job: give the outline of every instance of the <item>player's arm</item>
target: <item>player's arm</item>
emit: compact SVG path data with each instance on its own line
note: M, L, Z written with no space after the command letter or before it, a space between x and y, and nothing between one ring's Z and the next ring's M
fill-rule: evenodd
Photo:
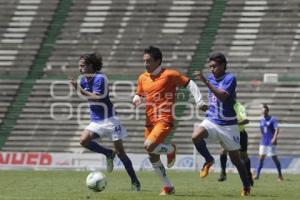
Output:
M101 98L99 97L101 94L96 92L90 93L92 92L85 91L81 86L81 85L78 86L77 82L78 81L73 78L71 78L69 82L70 82L70 83L76 91L78 89L81 95L86 96L88 99L93 100L97 100Z
M143 93L142 87L140 79L138 79L137 84L136 94L134 96L132 102L132 104L136 107L142 103L143 101L142 95Z
M99 96L102 94L96 93L93 92L93 93L86 91L82 88L79 86L79 90L82 95L87 97L88 99L93 100L97 100L101 98Z
M202 94L201 94L200 90L197 85L193 80L189 80L187 85L186 87L190 92L193 96L196 104L202 111L206 111L208 108L208 107L204 102L202 98Z
M246 111L244 106L238 102L234 105L234 109L236 113L238 121L238 125L245 125L249 123L250 122L247 118L247 116Z
M279 132L279 128L275 128L275 132L272 139L271 143L275 145L277 144L277 140Z
M186 87L193 96L196 104L202 111L206 111L208 108L208 107L204 102L202 98L202 95L197 85L194 81L190 79L186 76L174 70L174 71L171 72L171 82L176 84L176 86L181 87Z
M238 125L245 125L249 123L249 120L248 119L244 119L244 120L238 122Z
M277 144L277 140L279 133L279 129L277 119L274 119L273 124L275 130L271 143L275 145Z
M206 79L201 71L198 71L193 74L196 76L197 80L198 79L204 83L216 97L222 101L225 101L229 95L226 91L222 89L218 89L216 88Z

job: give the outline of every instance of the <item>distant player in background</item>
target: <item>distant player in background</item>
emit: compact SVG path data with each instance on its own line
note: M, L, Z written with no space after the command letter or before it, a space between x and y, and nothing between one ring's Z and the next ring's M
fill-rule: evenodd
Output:
M278 181L283 181L283 178L281 170L281 165L279 160L277 156L277 142L279 131L278 123L276 118L273 116L269 115L269 108L267 104L263 104L262 107L262 115L263 115L260 121L261 139L259 149L259 163L256 169L256 174L253 178L257 180L258 178L259 180L260 173L263 166L264 160L266 156L271 156L277 168L278 172Z
M191 93L194 96L196 104L202 109L205 105L202 100L201 94L195 82L191 80L177 71L164 68L161 66L162 60L162 54L159 48L152 46L150 46L144 50L143 60L147 71L140 75L137 82L137 87L136 94L133 99L133 104L136 106L140 105L145 97L146 109L146 120L144 136L145 140L144 145L145 150L148 152L150 161L156 173L161 179L164 186L160 194L161 195L169 195L175 193L175 189L167 176L165 168L160 159L160 154L167 154L167 163L168 169L174 165L176 156L176 144L169 142L171 130L173 129L174 119L173 107L176 97L176 87L186 87Z
M72 79L70 82L74 88L79 90L81 94L89 100L91 122L83 131L80 138L80 144L84 147L94 152L103 154L106 156L107 164L107 172L112 172L113 168L113 160L116 154L119 157L131 179L132 190L136 191L140 191L141 186L132 165L131 161L124 151L123 140L127 135L126 129L122 125L119 119L115 114L114 107L110 100L109 96L108 81L105 75L100 72L102 68L102 57L94 53L81 56L79 60L79 71L83 76L80 80L79 87L77 84L77 80ZM107 148L94 141L108 135L113 142L115 150Z
M248 135L245 128L245 125L249 123L249 120L247 119L246 110L244 106L238 101L235 101L234 108L237 117L237 121L239 129L240 135L240 147L241 145L240 152L241 158L245 164L246 166L248 176L251 186L253 186L253 182L251 170L251 163L247 153L248 141ZM225 181L226 179L226 172L227 154L227 150L223 150L220 156L221 170L220 176L218 180L219 181Z
M243 184L243 189L240 196L246 196L250 195L250 185L245 165L241 160L239 149L240 149L240 136L237 124L236 114L234 110L234 105L236 97L235 87L236 89L236 78L230 73L226 72L227 65L227 61L225 57L222 53L217 52L210 55L208 65L209 69L211 73L206 80L201 71L195 72L195 76L203 82L208 88L208 99L209 103L206 117L200 124L196 123L192 137L193 142L198 152L205 158L205 162L200 172L200 177L203 178L207 176L210 168L214 163L214 159L208 150L206 145L206 141L218 141L224 149L228 151L232 163L236 166Z

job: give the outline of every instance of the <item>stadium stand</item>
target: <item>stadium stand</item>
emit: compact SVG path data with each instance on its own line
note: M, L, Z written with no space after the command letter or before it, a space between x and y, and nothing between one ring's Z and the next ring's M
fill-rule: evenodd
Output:
M82 130L89 122L88 106L86 99L78 97L76 92L73 92L67 81L37 80L25 106L15 126L2 150L9 151L24 151L69 152L79 152L84 150L79 144L79 138ZM112 100L115 104L117 110L121 119L127 118L124 122L129 132L130 136L126 144L131 152L143 151L143 126L145 118L141 107L137 118L142 117L137 121L128 118L128 113L135 115L135 110L128 100L128 96L132 95L132 88L122 82L118 84L110 86ZM103 143L108 146L113 145L106 138Z
M277 73L282 77L295 78L299 72L299 57L300 53L299 48L300 26L298 18L299 8L298 1L283 1L277 0L273 1L233 0L229 0L227 4L212 50L225 52L230 62L230 66L237 75L244 78L252 78L261 79L264 73Z
M81 131L89 121L89 116L86 112L87 105L86 100L78 97L69 87L66 81L38 80L22 113L19 118L15 127L4 146L2 150L11 151L29 151L76 152L85 150L79 146L78 139ZM249 136L249 150L250 154L256 154L258 146L260 135L258 124L260 113L260 104L265 102L270 105L271 113L279 119L280 124L299 124L300 120L299 113L300 105L298 100L300 96L293 93L294 87L299 87L299 83L280 83L271 86L266 84L254 85L249 85L249 82L240 82L238 88L239 99L246 105L251 124L247 129ZM130 137L126 140L125 145L129 152L139 153L143 153L143 127L145 118L142 106L136 111L130 103L130 98L133 94L134 82L124 81L118 82L114 82L110 84L110 95L116 107L118 114L128 131ZM193 146L191 142L191 135L194 123L203 119L203 114L201 111L197 116L193 107L188 107L181 119L175 132L175 140L178 145L178 153L188 154L193 151ZM300 140L295 137L296 129L292 127L284 126L281 129L279 150L281 155L300 155L300 148L292 147L290 144ZM217 143L210 146L213 153L219 153L220 147ZM111 147L111 144L106 138L104 144ZM205 88L201 86L205 99ZM193 105L192 101L189 102Z
M249 137L249 145L248 150L250 155L253 155L257 154L260 136L260 131L258 126L261 114L261 103L267 103L270 107L270 114L276 116L279 121L280 127L279 153L282 155L299 155L300 151L300 148L296 146L291 147L291 143L299 143L299 138L297 135L297 128L300 122L299 109L300 109L299 94L295 93L295 88L299 88L299 82L281 82L276 84L254 83L256 84L246 81L242 81L238 83L237 92L239 101L240 101L246 106L248 118L250 121L250 125L246 126ZM199 122L204 118L200 111L198 119L194 118L191 120L182 120L180 121L176 130L176 135L175 140L178 144L178 149L186 153L191 152L193 147L191 144L191 134L193 130L193 125L195 122ZM217 143L209 146L214 153L218 154L220 151L220 147ZM191 110L187 109L182 117L190 116ZM206 88L200 87L201 91L206 91Z
M41 43L44 38L58 2L60 0L54 0L50 1L44 0L34 0L28 1L24 0L16 1L8 1L0 0L0 22L1 26L0 37L0 75L11 75L14 77L25 77L27 74L40 47Z
M45 70L46 76L58 74L72 72L77 64L78 57L82 54L97 50L103 55L105 64L104 72L110 75L118 75L123 74L136 76L144 70L141 64L142 50L150 44L154 45L158 44L164 53L164 58L166 65L186 73L187 69L197 47L197 43L199 39L212 4L212 0L198 1L167 0L159 2L155 0L139 1L109 1L93 0L89 2L82 0L77 0L72 7L61 34L55 45L55 50L49 60L48 66Z
M130 136L124 144L129 153L143 153L143 131L144 117L142 107L137 111L130 106L135 80L130 76L136 76L144 70L141 59L143 49L150 44L158 45L164 53L164 65L178 70L184 73L190 73L188 68L199 48L206 43L199 44L203 37L203 29L207 28L205 34L209 34L211 30L206 27L213 4L212 0L199 1L167 0L162 3L155 0L131 1L111 0L75 0L73 4L52 52L44 69L44 79L34 80L35 84L21 113L2 150L9 151L78 152L85 150L78 144L79 133L88 121L88 115L85 111L86 101L70 91L69 86L58 77L62 75L73 74L77 69L77 61L81 54L97 50L104 55L104 72L118 78L112 80L110 85L112 101L116 104L117 111ZM207 47L206 51L221 51L228 55L229 61L229 69L238 76L238 97L241 102L247 105L249 118L252 122L247 128L249 135L249 151L251 155L257 154L259 139L258 121L260 114L259 106L263 101L270 105L271 113L278 117L280 124L284 125L281 129L279 148L280 155L300 155L298 127L300 118L299 83L282 81L272 84L260 83L264 72L279 73L281 79L288 77L293 78L299 74L299 30L297 1L278 1L228 0L215 38L212 47ZM44 0L14 1L5 2L0 0L1 7L0 22L7 29L0 29L1 38L0 47L0 75L26 75L40 46L56 6L59 0L49 1ZM189 154L193 151L191 136L194 123L204 118L200 112L200 119L180 120L175 133L175 140L178 145L178 153ZM1 112L0 119L14 97L21 81L1 81ZM220 149L219 145L211 145L212 153L218 154ZM188 107L183 114L184 119L190 115ZM104 145L111 146L109 140L104 140ZM200 84L203 93L207 90ZM31 14L23 15L29 9ZM78 118L84 123L78 125ZM205 63L206 58L202 58L201 63ZM123 81L125 76L130 82ZM22 40L22 45L15 43ZM129 120L133 116L137 120Z
M0 80L0 124L2 124L2 119L4 118L8 108L15 97L17 91L19 87L19 85L21 81L19 80Z

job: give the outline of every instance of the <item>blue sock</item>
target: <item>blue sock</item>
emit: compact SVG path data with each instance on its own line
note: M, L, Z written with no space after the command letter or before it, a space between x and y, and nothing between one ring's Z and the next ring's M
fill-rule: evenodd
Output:
M214 160L214 159L210 153L207 148L206 143L204 140L202 140L198 143L194 143L195 146L198 152L204 157L206 162L210 162Z
M139 183L138 179L132 165L132 163L128 156L125 154L123 155L118 155L118 156L122 162L127 172L131 179L132 184L133 183L137 183L137 182Z
M86 147L88 149L94 152L100 153L105 155L107 157L112 157L113 155L113 150L106 148L97 143L93 141L90 141Z
M260 173L263 166L263 163L265 162L261 161L260 160L259 164L256 169L256 177L259 178Z
M280 176L282 176L281 167L281 166L280 162L275 162L276 167L277 167L279 177Z

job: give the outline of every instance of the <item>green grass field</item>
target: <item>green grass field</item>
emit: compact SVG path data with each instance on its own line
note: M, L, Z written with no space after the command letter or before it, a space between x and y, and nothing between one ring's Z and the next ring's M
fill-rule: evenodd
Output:
M149 200L164 199L197 200L201 199L206 200L213 200L218 199L227 200L246 198L257 200L265 199L270 200L296 200L300 199L300 175L286 174L284 182L277 182L277 178L276 174L266 174L262 173L260 180L256 181L252 191L252 197L240 197L241 184L238 175L234 174L228 174L227 181L221 183L217 181L218 174L213 173L204 179L200 179L197 172L190 172L172 171L168 172L169 176L176 188L176 194L171 196L158 196L162 186L160 181L152 171L142 172L137 172L142 185L142 192L134 192L130 191L131 186L127 174L123 171L115 171L111 174L107 174L108 184L104 191L97 193L89 191L85 185L85 179L89 172L61 171L0 171L0 200L83 200L87 199L94 200Z

